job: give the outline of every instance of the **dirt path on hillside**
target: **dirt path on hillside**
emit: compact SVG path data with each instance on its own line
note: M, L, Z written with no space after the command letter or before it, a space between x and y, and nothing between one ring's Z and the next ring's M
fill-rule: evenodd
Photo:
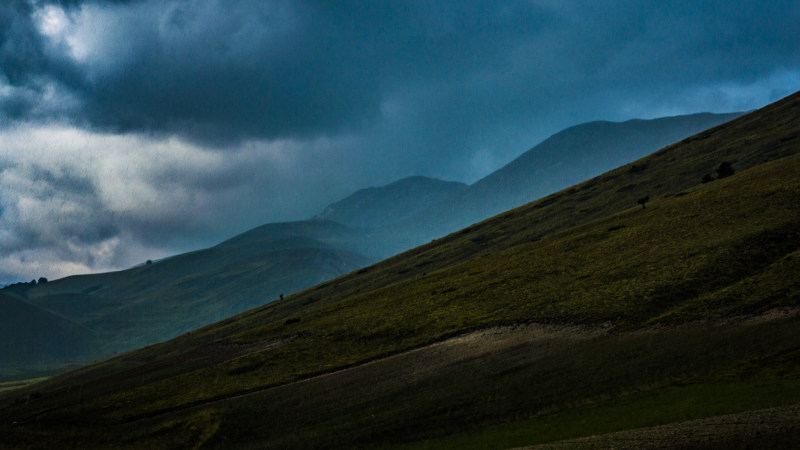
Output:
M712 449L757 448L771 449L794 448L800 447L800 404L725 415L690 421L625 431L522 448L531 450L582 449Z

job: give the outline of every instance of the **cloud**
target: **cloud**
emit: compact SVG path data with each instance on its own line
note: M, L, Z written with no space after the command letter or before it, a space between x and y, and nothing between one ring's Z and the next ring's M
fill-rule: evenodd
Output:
M179 135L213 145L245 139L305 138L362 131L380 121L383 103L404 95L420 110L433 106L440 120L455 113L473 118L480 109L501 120L524 113L536 113L544 104L602 94L597 90L662 91L676 85L706 85L711 82L749 82L767 77L778 68L798 71L798 51L794 41L795 24L800 15L796 2L779 1L755 6L748 1L675 3L669 2L565 2L507 1L488 4L481 2L302 2L173 0L128 2L64 1L34 7L20 1L4 8L13 25L6 33L10 48L2 66L13 86L23 84L29 89L46 86L79 100L72 111L57 107L51 114L108 131L145 131ZM6 104L31 104L32 100L17 99ZM428 98L412 97L424 91Z
M348 173L348 163L330 161L326 154L336 148L342 154L352 141L331 142L326 139L299 142L290 140L245 142L234 152L213 151L175 138L89 132L62 125L25 125L0 131L0 281L10 281L45 276L51 279L72 274L120 269L144 261L215 244L250 228L267 222L309 218L330 202L361 186L365 176L355 169Z
M554 132L583 121L753 109L800 89L800 48L796 44L796 24L800 22L800 4L785 0L759 4L747 0L554 2L541 0L360 2L228 0L14 0L0 4L0 201L3 252L8 275L21 276L31 261L51 261L54 273L122 267L143 258L210 244L262 222L306 218L353 190L416 174L472 183Z
M119 231L116 225L103 211L97 199L95 188L71 163L53 164L51 154L39 161L11 157L11 153L7 153L14 145L5 134L3 149L0 159L0 184L3 188L0 192L0 204L3 210L0 219L0 275L3 279L13 276L67 275L72 271L86 272L91 267L102 267L121 262L107 259L118 242L117 235Z
M169 141L151 142L141 138L132 139L117 135L98 135L62 127L21 127L2 132L2 150L0 154L0 206L2 210L0 217L0 278L19 277L32 271L52 278L78 272L115 269L145 257L151 258L165 256L165 250L197 243L197 235L205 231L203 222L213 211L208 198L222 201L226 190L235 189L236 184L226 177L218 156Z

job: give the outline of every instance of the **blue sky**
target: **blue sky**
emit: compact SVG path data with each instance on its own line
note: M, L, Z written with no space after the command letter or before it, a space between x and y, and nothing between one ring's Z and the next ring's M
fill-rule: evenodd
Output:
M177 0L83 1L11 0L0 7L0 282L109 270L211 244L262 223L306 218L360 187L385 184L409 175L424 175L470 183L496 169L552 133L583 121L649 118L705 111L724 112L755 109L800 89L800 3L793 1L441 1L317 1Z

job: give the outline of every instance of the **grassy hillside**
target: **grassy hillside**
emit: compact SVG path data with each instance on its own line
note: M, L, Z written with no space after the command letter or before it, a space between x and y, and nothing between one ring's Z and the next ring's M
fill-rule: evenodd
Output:
M283 293L291 293L363 266L369 260L358 255L327 249L308 248L268 252L255 255L248 259L220 265L214 269L185 275L131 298L115 299L94 296L62 294L31 299L30 302L81 322L105 340L101 355L139 347L170 338L201 326L277 299Z
M8 447L67 446L77 447L314 448L384 447L399 444L423 448L512 447L800 403L800 281L800 94L666 148L646 158L385 261L163 343L20 390L0 393L0 430ZM784 442L785 425L761 433L739 436L739 442ZM700 181L724 161L732 161L736 174L707 183ZM635 202L646 195L650 199L643 208Z

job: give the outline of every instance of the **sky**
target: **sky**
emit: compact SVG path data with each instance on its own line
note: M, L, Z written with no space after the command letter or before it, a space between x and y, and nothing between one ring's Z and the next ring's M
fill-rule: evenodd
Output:
M151 259L208 246L263 223L306 219L359 188L386 184L406 176L421 175L472 183L563 128L591 120L623 120L693 113L754 110L800 89L800 2L736 0L651 1L563 0L434 1L106 0L13 0L0 2L0 283L120 269Z

